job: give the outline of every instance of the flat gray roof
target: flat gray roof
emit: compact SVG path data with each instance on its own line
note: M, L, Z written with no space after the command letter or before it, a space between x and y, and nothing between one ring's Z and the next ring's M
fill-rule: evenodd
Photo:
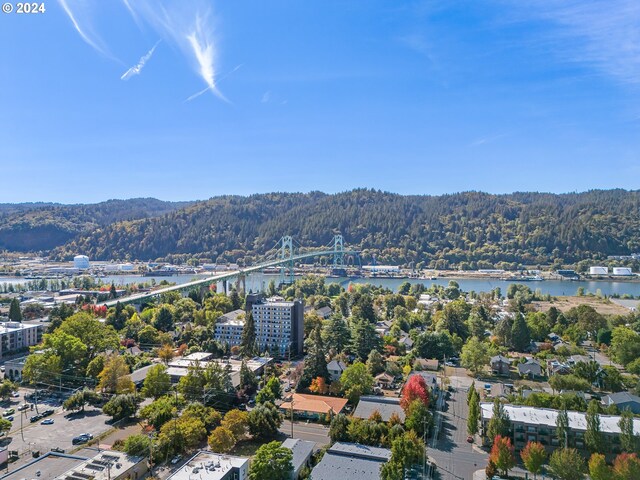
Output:
M362 396L353 414L354 417L358 418L367 419L376 411L378 411L385 422L389 421L390 418L394 412L398 415L403 423L405 419L405 411L400 407L400 398L370 396Z
M391 451L383 448L371 447L358 444L337 442L325 454L320 463L316 465L312 471L310 478L312 480L335 480L339 479L376 480L380 480L380 470L383 464L389 461L391 457Z
M5 480L22 480L26 479L53 480L68 471L85 463L88 458L80 456L60 454L53 452L47 452L40 457L4 475L0 479Z

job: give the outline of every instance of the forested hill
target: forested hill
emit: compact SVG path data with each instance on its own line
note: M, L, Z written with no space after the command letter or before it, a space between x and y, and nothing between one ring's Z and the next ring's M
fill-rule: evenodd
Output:
M150 197L125 200L111 200L95 204L66 205L45 203L0 204L0 248L12 251L45 251L62 245L82 233L95 232L98 227L121 221L155 217L189 205L194 202L165 202Z
M342 233L349 245L362 249L366 261L375 253L378 263L419 264L435 267L485 268L507 266L499 262L518 263L529 265L548 264L554 261L572 262L640 251L640 192L619 190L596 191L574 194L517 193L505 195L495 195L473 192L439 196L407 196L368 190L355 190L331 195L315 192L307 194L272 193L246 197L228 196L216 197L157 217L114 223L82 234L52 252L57 259L69 259L73 254L84 253L95 259L163 259L175 261L196 256L204 261L245 260L250 262L267 250L283 235L290 234L302 245L319 246L329 243L334 233Z

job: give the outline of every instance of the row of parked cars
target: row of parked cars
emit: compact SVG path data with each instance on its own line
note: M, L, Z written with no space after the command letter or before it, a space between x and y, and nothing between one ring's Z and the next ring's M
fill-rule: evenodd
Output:
M51 409L46 409L48 410L45 410L41 413L34 415L30 418L30 423L34 423L44 418L53 414L55 410ZM53 423L53 421L49 422L46 424L49 424Z

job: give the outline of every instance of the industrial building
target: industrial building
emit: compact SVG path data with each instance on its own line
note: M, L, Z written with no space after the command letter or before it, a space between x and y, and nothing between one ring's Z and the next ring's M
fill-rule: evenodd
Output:
M589 274L594 276L603 275L608 275L608 267L600 266L591 266L589 270Z
M73 260L73 264L75 269L81 270L85 270L90 268L90 264L88 256L84 255L76 255Z
M616 276L632 276L633 274L632 269L628 267L614 267L613 270L613 275Z

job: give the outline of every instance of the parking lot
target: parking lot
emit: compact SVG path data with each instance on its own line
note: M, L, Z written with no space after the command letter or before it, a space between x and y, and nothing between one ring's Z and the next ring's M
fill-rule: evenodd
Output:
M20 389L19 397L11 398L9 402L3 402L2 413L9 409L15 409L15 413L13 413L12 428L5 436L0 439L0 446L6 447L11 451L17 451L20 458L14 465L21 464L31 459L33 450L44 453L54 448L61 448L68 452L73 447L72 438L83 433L89 433L96 436L110 428L105 422L110 419L99 410L88 407L84 413L72 413L62 411L61 402L53 398L39 398L38 405L38 411L42 412L48 409L53 409L54 413L31 424L30 418L36 414L36 410L30 408L21 412L17 409L26 402L24 397L25 393L31 393L31 391ZM48 419L53 420L53 424L43 426L42 421ZM10 470L14 468L10 466Z

